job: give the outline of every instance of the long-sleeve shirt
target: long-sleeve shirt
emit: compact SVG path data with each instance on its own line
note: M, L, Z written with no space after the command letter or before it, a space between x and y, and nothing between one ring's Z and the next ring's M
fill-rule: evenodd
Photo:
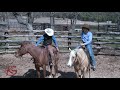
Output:
M84 43L84 45L87 45L91 43L92 41L93 34L90 32L89 31L86 35L83 31L81 35L82 40Z
M41 36L36 44L37 47L42 41L43 43L44 38L44 34L43 36ZM53 34L52 39L55 45L55 47L58 47L58 44L54 35Z

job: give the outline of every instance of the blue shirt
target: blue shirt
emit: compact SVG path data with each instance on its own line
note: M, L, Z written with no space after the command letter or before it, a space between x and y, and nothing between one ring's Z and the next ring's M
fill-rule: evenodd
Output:
M39 39L37 43L36 44L37 47L42 41L43 43L44 38L43 34ZM52 39L56 47L58 47L58 46L55 36L53 34Z
M81 35L82 41L83 41L85 45L91 44L92 43L92 39L93 35L91 32L88 32L86 35L83 31Z

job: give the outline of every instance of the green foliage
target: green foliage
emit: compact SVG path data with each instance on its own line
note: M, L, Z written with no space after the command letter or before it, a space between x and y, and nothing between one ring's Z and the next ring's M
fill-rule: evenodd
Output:
M75 14L77 14L77 18L78 20L91 21L101 21L99 22L104 21L108 21L117 22L120 16L120 12L54 12L54 16L60 18L70 18L70 19L75 17ZM47 15L45 16L49 16L49 13L47 12L43 14Z
M108 21L108 20L113 22L117 22L120 17L120 12L52 12L52 13L54 16L55 17L62 18L66 18L73 19L77 14L77 18L78 20L91 21ZM42 16L45 17L50 17L51 13L50 12L33 12L34 18L38 18ZM0 16L2 17L5 16L7 18L14 18L13 14L11 13L13 12L0 12ZM25 16L27 12L17 12L24 16L24 14Z

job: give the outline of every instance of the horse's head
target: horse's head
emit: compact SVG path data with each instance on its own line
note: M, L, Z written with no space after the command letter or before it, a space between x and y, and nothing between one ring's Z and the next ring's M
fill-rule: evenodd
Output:
M70 51L69 62L68 60L67 66L71 67L73 64L73 63L75 60L76 55L77 51L76 49L73 50L69 49Z
M16 57L20 57L19 56L21 57L27 53L28 53L27 50L27 46L31 43L29 42L25 42L27 41L23 42L22 41L20 48L18 50L15 54Z

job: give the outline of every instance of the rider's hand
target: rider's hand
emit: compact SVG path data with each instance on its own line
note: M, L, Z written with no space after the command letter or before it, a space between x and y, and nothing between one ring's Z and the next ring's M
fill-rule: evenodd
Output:
M85 46L84 43L79 44L82 46Z
M79 44L84 48L85 48L85 44L83 43Z

